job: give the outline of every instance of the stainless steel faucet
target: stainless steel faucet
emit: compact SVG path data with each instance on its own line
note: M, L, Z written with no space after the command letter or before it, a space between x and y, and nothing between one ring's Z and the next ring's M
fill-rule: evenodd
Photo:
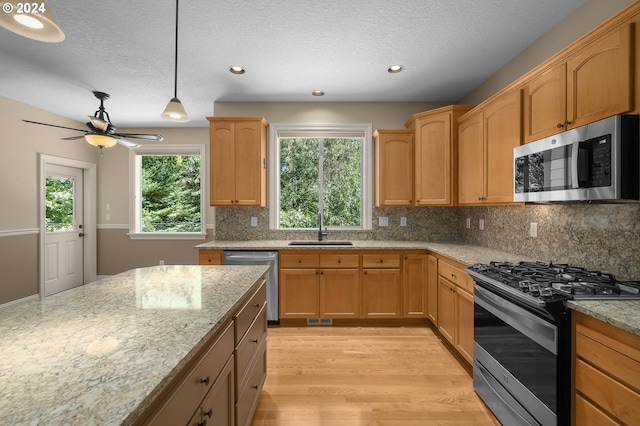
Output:
M317 223L319 228L318 233L318 241L322 241L324 236L328 236L328 233L326 227L324 232L323 230L322 232L322 214L323 213L319 212L317 218Z

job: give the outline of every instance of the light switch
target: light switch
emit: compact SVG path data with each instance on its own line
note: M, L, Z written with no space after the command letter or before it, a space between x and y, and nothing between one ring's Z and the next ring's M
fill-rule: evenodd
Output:
M107 203L105 209L106 211L110 211L111 209L110 203Z
M479 230L484 230L485 226L485 222L484 219L479 219Z
M253 227L257 227L257 217L251 217L251 226Z
M467 229L470 229L471 227L471 220L470 218L466 218L466 224L465 224Z
M110 220L110 215L111 214L107 213L105 219L108 223Z
M538 224L535 222L531 222L530 225L529 235L533 238L537 238L538 236Z
M407 218L405 217L401 217L400 220L400 226L407 226Z
M381 227L385 227L389 226L389 224L388 217L379 217L379 226Z

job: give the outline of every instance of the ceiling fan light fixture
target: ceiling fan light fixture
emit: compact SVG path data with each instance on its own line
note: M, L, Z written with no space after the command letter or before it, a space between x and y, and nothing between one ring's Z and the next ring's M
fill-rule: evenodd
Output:
M109 147L113 147L117 143L116 139L110 136L97 134L86 134L84 137L87 142L92 145L101 148Z
M188 122L190 119L184 108L184 107L179 99L174 97L167 105L164 111L160 117L168 121L177 122Z
M44 1L37 3L24 3L13 1L3 2L3 13L0 13L0 26L1 26L19 35L38 41L54 43L64 41L65 35L54 19L48 6ZM18 13L20 11L25 13Z
M161 116L162 119L174 122L188 122L190 119L183 106L177 96L177 72L178 50L178 18L179 0L176 0L176 20L175 43L174 78L174 97L170 100Z

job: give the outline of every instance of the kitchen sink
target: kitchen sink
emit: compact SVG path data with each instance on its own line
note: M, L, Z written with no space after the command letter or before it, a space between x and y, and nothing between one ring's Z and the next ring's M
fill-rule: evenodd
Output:
M306 241L290 241L288 245L291 246L353 246L353 243L349 241L333 241L329 240L317 241L310 241L304 240Z

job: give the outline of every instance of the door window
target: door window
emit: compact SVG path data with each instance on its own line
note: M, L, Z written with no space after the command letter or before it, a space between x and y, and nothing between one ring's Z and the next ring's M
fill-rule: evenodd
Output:
M59 177L47 177L46 181L45 214L45 228L46 232L66 232L74 230L74 195L75 183L73 178Z

